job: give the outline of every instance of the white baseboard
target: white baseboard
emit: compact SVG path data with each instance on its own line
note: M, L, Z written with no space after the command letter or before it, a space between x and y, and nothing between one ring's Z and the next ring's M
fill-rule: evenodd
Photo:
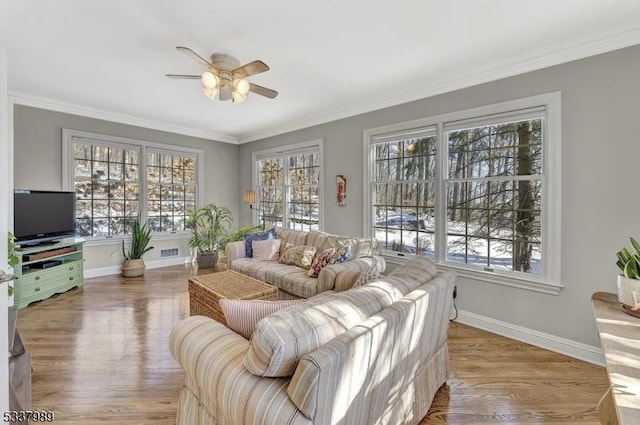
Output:
M176 257L174 258L150 261L145 263L147 269L157 268L185 264L191 262L191 257ZM108 267L88 269L84 269L84 279L106 276L113 275L117 275L121 273L121 266L112 266Z
M556 336L500 321L473 313L463 311L459 311L457 322L523 342L593 364L600 366L605 366L605 361L603 352L601 348L562 338Z

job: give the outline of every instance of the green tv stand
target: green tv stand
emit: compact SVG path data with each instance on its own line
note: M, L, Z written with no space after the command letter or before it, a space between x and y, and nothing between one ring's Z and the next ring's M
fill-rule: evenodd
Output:
M61 293L83 284L83 247L84 239L76 238L61 239L55 244L21 248L18 252L20 263L14 267L14 303L20 310L33 302L46 299L57 293Z

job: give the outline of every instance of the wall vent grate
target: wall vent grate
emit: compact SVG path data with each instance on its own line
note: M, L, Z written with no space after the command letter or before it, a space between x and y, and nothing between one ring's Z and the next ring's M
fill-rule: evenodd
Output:
M171 257L178 256L179 251L178 248L170 248L166 249L161 249L160 253L160 257L162 258L167 257Z

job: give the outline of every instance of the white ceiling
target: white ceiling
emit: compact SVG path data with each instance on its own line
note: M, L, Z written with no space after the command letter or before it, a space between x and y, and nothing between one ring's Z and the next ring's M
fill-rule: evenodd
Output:
M0 44L7 52L9 63L9 90L14 102L235 143L241 143L365 112L603 52L640 43L640 0L341 0L308 1L292 0L247 0L239 3L210 0L91 0L0 0ZM272 70L249 78L254 83L278 90L279 95L274 101L251 93L243 104L207 100L196 80L169 80L164 73L196 74L204 71L199 64L174 49L177 45L187 46L206 57L216 52L231 54L244 63L261 58Z

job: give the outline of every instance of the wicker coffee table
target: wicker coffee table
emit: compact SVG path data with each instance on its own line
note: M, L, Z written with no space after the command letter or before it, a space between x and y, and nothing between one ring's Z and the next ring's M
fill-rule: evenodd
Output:
M201 315L206 316L226 325L226 321L219 304L219 299L266 300L277 300L277 288L258 280L234 271L223 271L189 278L188 288L190 303L190 315Z

